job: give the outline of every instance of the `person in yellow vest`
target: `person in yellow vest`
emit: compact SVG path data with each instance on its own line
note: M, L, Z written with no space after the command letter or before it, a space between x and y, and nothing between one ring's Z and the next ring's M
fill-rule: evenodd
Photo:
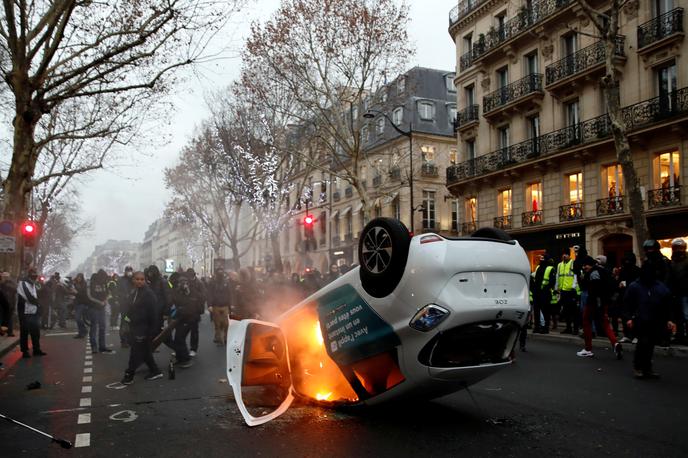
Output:
M568 249L563 251L561 261L556 268L556 280L555 289L559 296L559 304L558 306L561 311L562 317L566 324L565 328L561 334L578 334L580 324L579 319L577 291L577 278L573 270L574 260L572 260Z
M552 291L555 284L555 271L547 254L540 256L540 262L533 274L533 281L532 285L533 297L533 317L535 325L533 332L546 334L549 333L550 317L550 304L552 295ZM541 313L545 321L543 326L540 322L540 315Z

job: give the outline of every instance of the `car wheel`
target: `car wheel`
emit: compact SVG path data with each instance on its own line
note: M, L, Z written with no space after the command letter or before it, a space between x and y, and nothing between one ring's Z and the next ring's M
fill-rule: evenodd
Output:
M503 230L497 228L489 227L479 228L479 229L472 233L470 237L477 238L484 238L500 240L504 241L508 241L512 240L511 236Z
M401 221L390 218L375 218L367 224L361 233L358 250L358 256L360 267L360 278L363 289L372 296L379 298L390 294L396 287L401 279L407 261L411 237L406 227Z

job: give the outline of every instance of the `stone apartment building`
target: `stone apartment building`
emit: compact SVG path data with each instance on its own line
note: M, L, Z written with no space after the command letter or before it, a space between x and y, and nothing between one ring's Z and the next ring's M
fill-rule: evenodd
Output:
M621 167L617 164L611 129L599 81L604 65L604 49L577 0L462 0L449 12L449 33L456 45L457 131L458 163L447 168L447 187L459 200L460 233L468 234L480 225L504 228L523 245L532 260L545 250L558 257L562 250L577 244L586 246L591 255L606 254L611 265L619 264L622 254L635 248ZM650 233L667 249L671 238L688 236L687 191L680 181L686 176L688 109L688 65L684 35L684 0L628 1L620 15L620 34L614 59L621 79L621 101L624 119L629 128L633 159L639 176ZM604 12L609 7L606 1L588 0L592 7Z
M361 126L362 143L366 153L358 172L374 208L372 216L397 217L416 232L435 231L447 234L456 234L458 230L458 201L449 194L445 185L445 169L458 161L453 122L456 115L456 93L454 87L454 72L415 67L388 84L358 107L353 107L352 116ZM284 231L280 243L285 272L304 272L308 267L326 272L331 264L350 266L357 263L358 236L365 224L361 200L356 190L346 182L322 171L312 171L309 176L296 176L295 180L306 178L307 188L313 190L307 212L315 217L313 238L305 238L303 220L306 215L306 205L296 206L289 228ZM253 255L259 267L268 267L273 256L269 241L264 239L255 244ZM298 196L294 195L289 197L292 203L298 201ZM395 124L405 135L392 128L391 121ZM410 180L413 184L413 203L411 199ZM411 169L414 173L409 181Z

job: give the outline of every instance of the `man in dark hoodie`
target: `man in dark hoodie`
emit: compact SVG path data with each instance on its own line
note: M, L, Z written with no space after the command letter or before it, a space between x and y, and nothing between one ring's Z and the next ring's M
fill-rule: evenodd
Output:
M164 316L168 315L169 311L169 284L162 276L157 266L152 265L147 268L147 282L156 299L156 335L160 333L164 326Z
M556 272L547 254L540 256L540 261L533 275L533 280L531 284L531 288L533 293L533 309L535 325L533 332L546 334L549 333L550 315L550 306L552 295L552 291L555 285L556 279L555 274ZM544 326L537 326L540 322L540 313L544 318Z
M138 367L143 363L147 365L150 371L144 380L154 380L164 377L154 359L152 351L152 339L158 333L157 303L155 295L151 289L146 283L146 279L142 271L133 274L133 288L128 299L127 313L124 319L129 324L131 341L128 367L121 383L127 385L132 384L134 380L134 375Z
M625 311L628 319L627 324L633 331L638 340L635 351L634 360L634 376L639 379L658 378L658 374L653 371L652 364L652 358L654 347L663 337L666 331L674 328L674 324L669 320L671 312L670 291L663 283L657 279L657 268L655 264L646 260L642 265L639 279L628 286L624 298Z
M190 334L190 356L196 356L199 344L199 324L202 316L205 311L206 293L205 287L201 281L197 277L194 269L190 268L186 270L186 277L189 283L189 287L201 300L201 306L198 312L197 320L191 323Z
M177 366L184 368L190 367L192 363L188 348L186 344L186 338L195 322L197 324L199 312L203 307L202 298L196 289L190 287L190 283L188 278L184 273L177 278L171 294L171 301L173 305L172 317L175 321L174 336L171 345L175 352L176 362Z

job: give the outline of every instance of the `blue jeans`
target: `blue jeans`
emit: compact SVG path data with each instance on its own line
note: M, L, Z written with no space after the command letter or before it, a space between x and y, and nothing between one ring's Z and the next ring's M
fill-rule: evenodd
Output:
M106 321L106 316L104 308L98 308L92 307L89 311L89 315L91 322L89 336L92 351L101 351L106 349L105 337ZM96 334L98 334L98 339L97 341L98 345L96 345Z
M88 307L84 304L77 304L75 307L75 318L78 329L78 336L85 336L89 333L84 322L84 314L87 313Z

